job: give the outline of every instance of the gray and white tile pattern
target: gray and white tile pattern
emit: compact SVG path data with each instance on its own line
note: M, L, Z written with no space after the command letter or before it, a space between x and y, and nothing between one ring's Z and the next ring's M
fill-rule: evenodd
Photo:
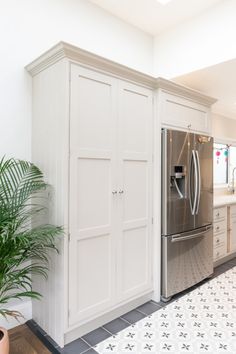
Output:
M148 353L153 354L176 353L221 353L236 354L236 266L222 274L197 288L191 292L139 321L115 335L96 345L94 348L99 354L114 353L130 353L143 354Z

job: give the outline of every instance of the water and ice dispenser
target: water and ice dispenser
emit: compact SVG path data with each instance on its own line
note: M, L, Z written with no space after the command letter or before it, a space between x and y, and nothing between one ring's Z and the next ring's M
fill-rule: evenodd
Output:
M172 165L171 176L171 187L176 189L177 192L180 198L184 198L185 196L185 188L186 182L185 184L186 172L186 167L183 165L174 165L173 167Z

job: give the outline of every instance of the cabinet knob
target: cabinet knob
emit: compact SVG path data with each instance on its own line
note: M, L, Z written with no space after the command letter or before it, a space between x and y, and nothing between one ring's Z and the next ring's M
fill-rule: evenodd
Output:
M219 212L215 215L218 217L220 216Z
M123 190L119 190L119 194L123 194L125 192Z
M113 195L117 194L117 191L113 190L112 193Z
M218 226L217 225L216 230L219 230L221 228Z
M219 239L218 238L216 242L219 243Z

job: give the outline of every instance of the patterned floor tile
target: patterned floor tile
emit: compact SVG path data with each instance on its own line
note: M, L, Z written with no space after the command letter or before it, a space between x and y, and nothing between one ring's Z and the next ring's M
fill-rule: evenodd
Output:
M146 354L144 353L157 354L161 354L168 353L172 354L183 353L190 353L194 354L203 353L219 353L236 354L236 267L233 268L203 284L189 293L118 333L118 334L98 344L94 348L99 354L114 353L119 354L126 353Z

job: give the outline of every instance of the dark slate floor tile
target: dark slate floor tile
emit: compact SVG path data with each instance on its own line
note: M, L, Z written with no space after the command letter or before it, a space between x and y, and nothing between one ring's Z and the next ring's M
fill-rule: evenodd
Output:
M90 346L86 343L80 338L66 345L62 351L62 354L80 354L87 350L88 349L90 349Z
M145 316L145 315L135 310L133 310L121 316L122 319L124 319L130 323L133 324L138 321L147 316Z
M92 348L87 351L82 354L98 354L98 352L97 352Z
M146 315L149 315L158 310L162 307L160 306L159 305L155 303L150 301L151 302L148 302L140 306L135 310L137 310L141 312Z
M124 329L128 327L129 325L129 323L128 323L121 318L118 318L104 325L103 327L107 330L113 334L115 334Z
M216 268L214 272L215 277L216 276L222 274L228 270L230 268L226 267L224 267L220 266Z
M233 266L228 262L226 263L225 263L219 266L220 268L225 269L230 268Z
M236 266L236 258L232 258L234 259L229 260L227 263L231 264L232 266Z
M165 304L169 304L162 301L159 302L157 303L156 301L156 304L161 307L163 307L167 305Z
M111 334L107 332L104 328L99 328L89 333L82 337L89 345L94 346L100 342L110 337L111 335Z

